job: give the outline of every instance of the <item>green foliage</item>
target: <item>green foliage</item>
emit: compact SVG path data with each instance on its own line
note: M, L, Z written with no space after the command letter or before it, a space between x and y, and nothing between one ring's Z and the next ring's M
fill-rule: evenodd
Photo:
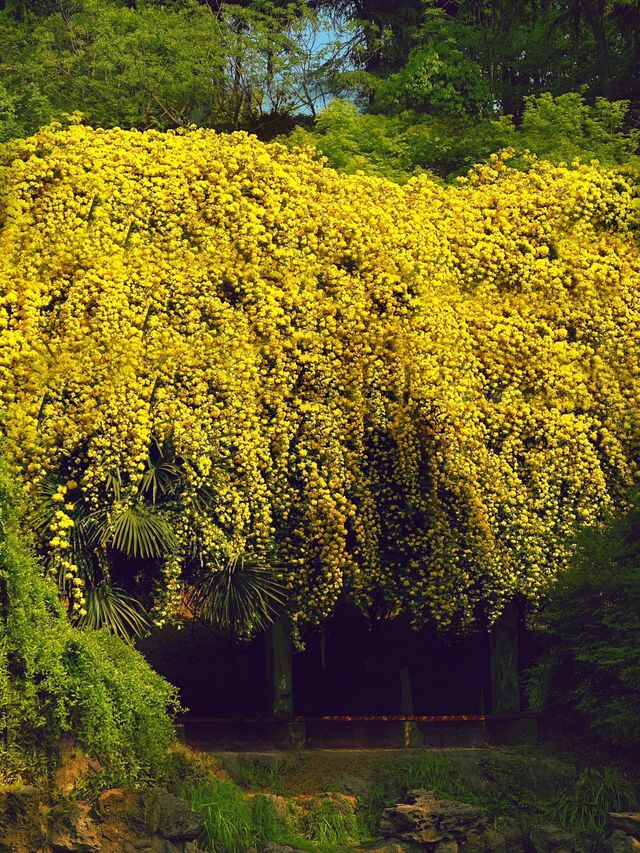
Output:
M422 788L434 791L438 797L466 802L476 798L465 783L461 773L451 766L444 756L434 752L422 752L412 758L407 767L405 780L407 789Z
M315 146L328 160L329 164L340 172L353 173L358 171L404 183L412 176L428 171L440 177L466 172L472 165L485 159L493 152L510 144L513 134L510 121L482 121L474 123L436 116L425 117L409 111L394 115L361 113L353 102L336 100L321 112L312 128L297 127L284 141L288 146Z
M252 811L242 791L233 781L211 778L203 781L192 790L190 797L191 807L204 817L206 838L209 848L217 853L243 853L255 844L254 826Z
M357 829L355 816L349 813L337 803L328 799L314 803L306 813L303 820L303 830L305 837L314 842L320 847L345 847L354 839L357 833Z
M409 53L406 65L402 70L377 84L373 106L374 110L388 113L411 109L421 113L429 113L451 118L459 118L490 116L493 111L490 89L478 65L449 43L445 42L436 43L428 41Z
M249 798L233 780L223 780L210 776L198 782L186 794L193 809L204 816L206 838L202 840L214 853L243 853L258 845L262 847L271 842L317 853L342 849L359 839L357 819L346 807L330 798L323 798L312 801L302 810L282 801L279 806L273 798L261 793Z
M282 788L285 775L290 766L289 759L285 756L276 764L262 760L254 756L238 756L233 775L234 781L244 788L253 790L267 789L273 792L279 792Z
M112 586L107 580L97 585L90 587L85 591L86 599L86 615L80 618L83 626L95 630L104 628L126 641L130 640L133 636L141 637L150 626L148 619L138 600L120 588Z
M429 171L440 177L450 179L465 173L475 164L485 161L490 154L504 148L514 149L513 165L526 163L518 156L527 151L553 162L570 162L576 157L584 161L598 159L605 165L640 174L640 159L637 155L639 134L625 127L627 102L613 102L600 98L591 107L581 94L571 93L555 97L545 94L527 99L522 125L517 128L508 117L470 121L438 115L426 116L411 110L392 115L362 113L352 102L335 100L319 116L311 129L297 127L284 142L292 146L315 146L339 172L353 173L359 170L402 183L420 172Z
M570 163L575 157L585 162L595 159L608 166L623 167L640 173L640 159L637 155L640 141L640 131L629 129L624 125L629 105L629 101L610 101L604 98L596 98L594 105L589 105L580 93L566 93L555 98L547 92L527 99L522 124L519 130L516 144L518 149L528 149L541 158L556 162L564 161Z
M607 828L609 813L638 809L638 800L631 780L623 774L613 768L606 767L602 769L587 768L580 775L573 790L562 795L550 808L549 812L552 819L575 831L602 832Z
M42 14L35 14L24 21L16 21L9 11L0 12L0 40L4 47L0 63L0 78L11 92L23 93L9 105L18 118L8 117L3 131L3 95L0 87L0 139L34 131L35 92L49 115L80 111L91 125L165 129L193 124L226 129L265 124L275 116L314 111L316 104L323 103L345 60L344 34L336 32L335 38L327 39L325 23L300 0L279 6L255 4L249 8L224 3L216 14L210 6L189 0L167 5L149 0L127 5L111 0L84 0L74 4L64 0ZM29 109L24 108L32 91Z
M242 554L231 558L217 571L208 568L198 576L189 601L189 607L194 616L225 631L229 631L241 635L248 635L268 627L285 601L285 589L278 581L272 567L257 557Z
M640 509L636 498L633 508L625 515L611 518L604 529L589 530L581 538L572 568L561 576L538 620L537 628L546 650L537 666L529 673L529 701L534 710L547 710L570 723L572 731L580 724L607 744L636 747L640 740L640 561Z
M379 774L368 788L365 796L359 800L358 817L365 833L373 837L377 834L382 813L384 809L400 802L409 787L401 774L387 770L383 774Z
M80 631L72 627L60 603L55 586L47 579L18 534L15 497L3 465L0 469L0 697L0 729L4 734L4 749L19 774L22 755L28 758L29 777L52 770L58 761L61 737L72 735L80 747L102 765L101 778L105 784L129 783L160 778L167 767L167 748L175 735L168 712L178 707L175 690L151 670L138 652L107 632Z
M288 830L285 819L279 814L276 806L272 799L262 794L258 794L254 797L253 804L253 814L254 836L255 840L260 847L264 847L268 842L288 836Z
M7 89L0 78L0 143L16 137L29 136L50 121L53 111L51 106L47 100L33 84L22 85L16 92Z

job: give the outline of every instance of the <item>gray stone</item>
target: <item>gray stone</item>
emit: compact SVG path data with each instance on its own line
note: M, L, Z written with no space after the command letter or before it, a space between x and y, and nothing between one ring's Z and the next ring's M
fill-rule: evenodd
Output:
M577 853L583 849L583 846L574 834L560 827L550 824L541 824L531 827L530 834L530 841L536 853Z
M155 824L155 831L163 837L171 841L195 841L202 835L205 825L203 817L191 809L187 802L163 789L156 789L151 793L155 800L155 806L157 810L158 818Z
M488 843L486 839L486 834L479 835L473 834L463 842L460 848L461 853L486 853L487 850L493 850L493 848L488 846ZM503 846L495 847L497 853L505 853Z
M383 835L421 844L432 844L443 841L456 841L463 840L473 833L482 830L486 824L485 816L480 809L472 805L453 801L437 800L432 792L422 789L407 792L407 802L384 810L379 828Z
M434 853L459 853L459 846L456 841L448 840L443 840L445 841L440 841L435 844Z
M640 841L620 830L615 830L608 840L607 844L608 848L608 853L640 853Z
M613 831L619 831L636 839L640 839L640 812L627 812L617 813L613 812L609 814L609 820L610 826Z

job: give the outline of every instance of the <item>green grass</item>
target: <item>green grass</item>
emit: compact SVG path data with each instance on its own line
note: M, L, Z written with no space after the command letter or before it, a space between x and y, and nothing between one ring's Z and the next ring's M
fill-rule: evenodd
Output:
M623 774L611 767L601 769L587 768L579 776L573 791L562 795L556 802L550 805L548 810L550 817L562 825L574 831L603 832L607 825L609 812L614 811L637 810L638 800L632 781Z
M192 789L190 799L193 810L201 814L205 821L205 831L208 848L216 853L242 853L255 845L256 839L252 811L241 789L232 781L212 778L200 783Z
M355 816L347 812L337 804L327 799L314 804L304 816L303 821L303 835L321 849L347 847L351 841L357 840L358 828Z
M449 762L442 756L436 753L424 752L412 758L406 768L405 783L407 790L421 788L432 790L438 797L446 799L454 799L469 803L474 794L465 783L459 771L452 768Z
M234 780L244 788L252 790L261 790L265 789L275 792L281 792L283 785L284 777L289 765L284 761L276 766L269 765L254 756L246 756L239 761L234 773Z
M292 809L279 810L273 799L262 793L257 793L251 801L234 781L211 778L198 784L188 793L192 808L203 816L205 821L205 837L201 840L212 853L244 853L253 848L263 848L269 841L316 853L329 853L346 848L360 840L360 827L354 815L341 805L328 799L312 802L308 810L297 813Z

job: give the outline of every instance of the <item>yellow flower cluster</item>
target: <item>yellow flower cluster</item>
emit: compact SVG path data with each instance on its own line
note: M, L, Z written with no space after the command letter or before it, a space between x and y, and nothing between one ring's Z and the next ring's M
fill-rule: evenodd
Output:
M579 525L593 522L637 480L640 403L640 256L636 240L633 189L626 180L593 164L564 167L534 161L528 173L509 169L499 156L452 188L419 177L400 187L381 179L338 175L307 152L263 144L251 136L194 129L167 134L51 126L30 139L11 142L0 153L0 382L8 453L31 489L52 471L97 503L106 477L117 468L126 484L141 478L151 440L171 432L194 496L204 483L216 496L210 508L196 502L181 523L212 557L241 549L258 552L277 543L297 622L321 620L345 596L378 615L409 611L416 623L463 624L485 611L491 619L517 593L534 601L567 559L567 542ZM167 580L179 591L175 557L169 558ZM62 490L59 547L67 537Z

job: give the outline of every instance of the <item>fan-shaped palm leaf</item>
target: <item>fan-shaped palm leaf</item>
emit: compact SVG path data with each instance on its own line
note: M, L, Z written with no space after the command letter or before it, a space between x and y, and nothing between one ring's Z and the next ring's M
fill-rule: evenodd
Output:
M86 615L76 617L76 622L83 627L94 629L104 628L126 640L131 641L132 636L142 636L150 626L147 616L140 602L120 588L113 586L106 581L89 589L85 592L86 601L85 607Z
M208 570L201 574L189 599L189 607L195 616L221 629L239 633L249 633L266 628L274 619L286 598L286 591L277 579L273 568L255 557L244 555L239 555L229 559L225 565L216 570Z
M159 513L140 502L135 502L112 514L109 520L106 542L112 547L123 552L128 556L136 558L156 558L162 556L172 549L174 542L174 534L168 521Z

